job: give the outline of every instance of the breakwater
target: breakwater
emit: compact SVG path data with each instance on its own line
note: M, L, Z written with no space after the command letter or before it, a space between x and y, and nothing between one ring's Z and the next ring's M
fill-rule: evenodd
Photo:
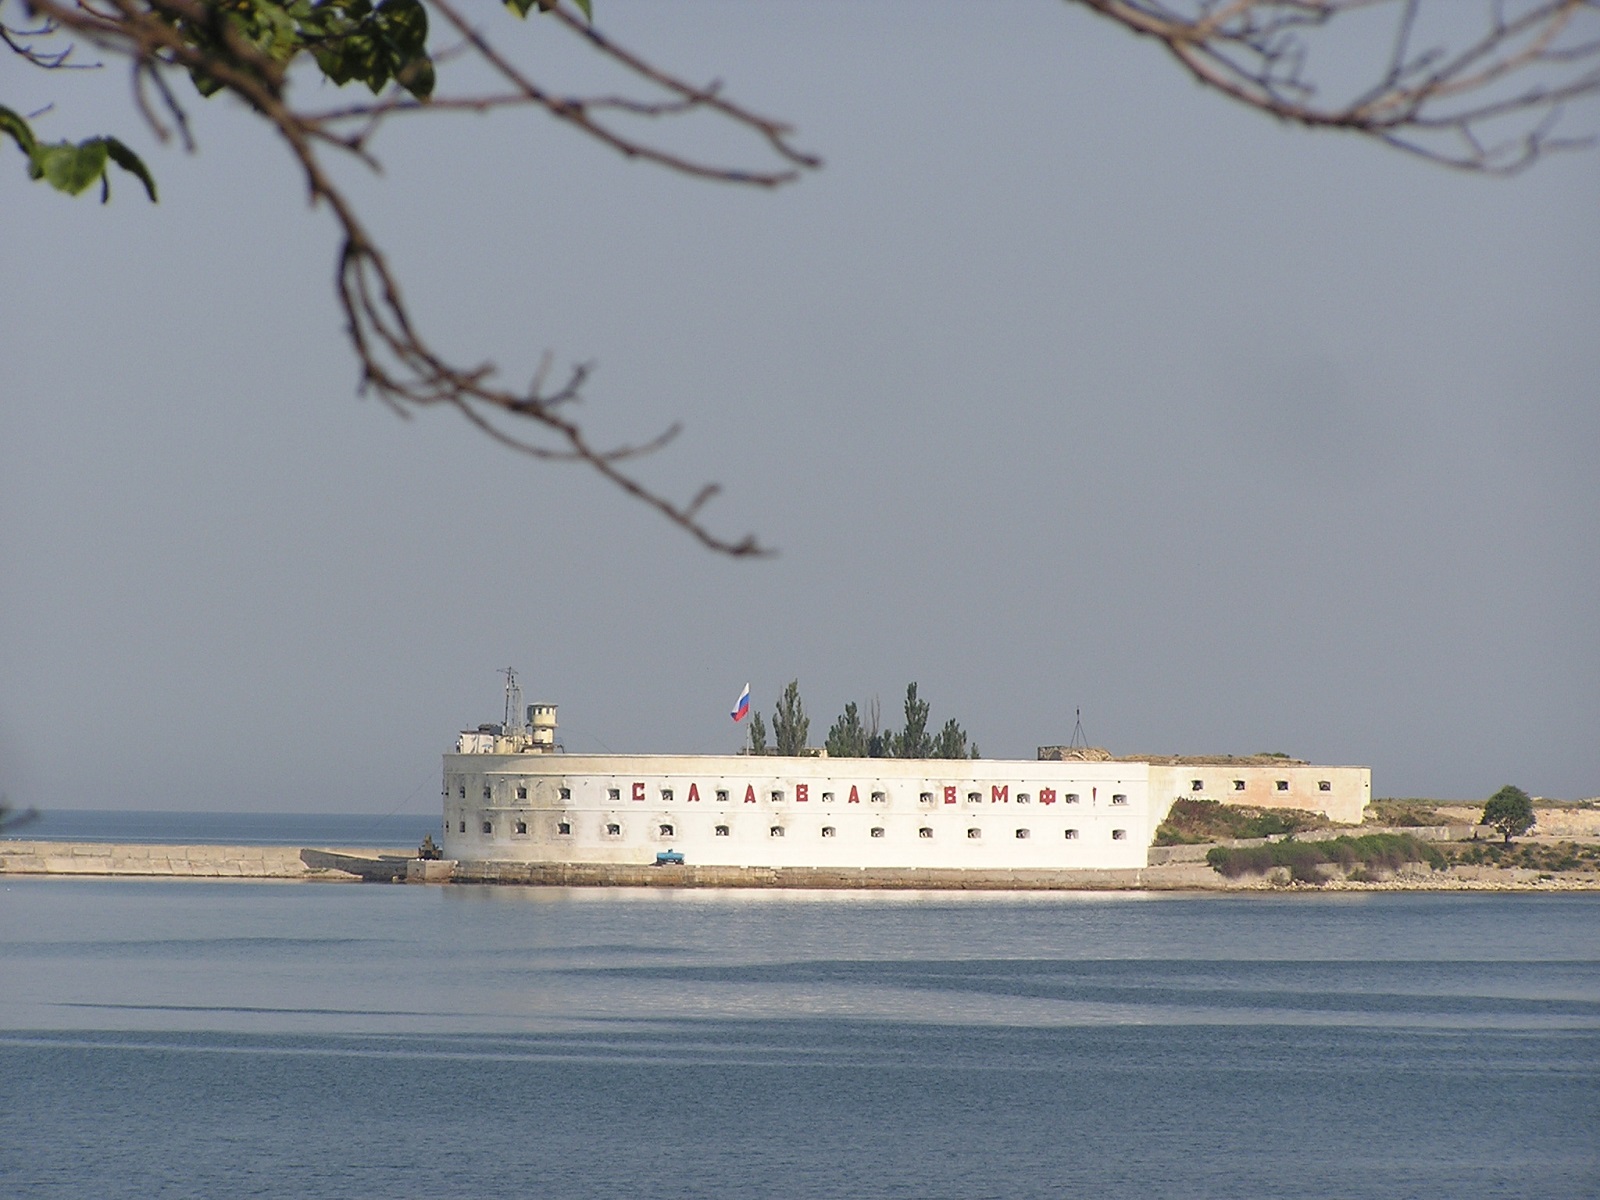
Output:
M1223 881L1206 866L1187 863L1149 870L1029 871L963 871L946 869L794 868L589 864L423 861L398 853L277 846L177 845L0 841L0 874L235 879L506 884L528 886L746 888L1041 890L1219 886Z
M341 858L348 864L386 861L368 851L340 852L308 851L291 846L23 841L0 841L0 874L238 879L327 880L357 880L365 877L361 872L343 869Z
M1422 863L1406 864L1390 877L1371 882L1333 878L1317 885L1292 884L1285 869L1229 880L1202 862L1207 846L1150 848L1150 865L1143 868L1084 870L991 870L888 868L756 867L622 864L522 863L415 859L403 851L252 846L0 841L0 876L79 876L331 882L387 882L607 888L1025 891L1257 891L1307 887L1317 890L1593 890L1600 887L1596 872L1543 872L1531 869L1459 864L1437 871Z

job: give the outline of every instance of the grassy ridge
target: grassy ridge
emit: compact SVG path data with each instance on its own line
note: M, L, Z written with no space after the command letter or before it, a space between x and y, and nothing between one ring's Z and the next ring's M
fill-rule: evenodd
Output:
M1213 800L1180 798L1174 801L1165 820L1157 828L1153 844L1159 846L1196 844L1220 840L1279 836L1329 827L1331 822L1318 814L1302 810L1274 809L1229 805Z
M1407 834L1376 833L1335 838L1326 842L1304 843L1288 840L1255 847L1215 847L1207 853L1207 864L1229 879L1248 874L1264 874L1276 867L1287 867L1292 880L1307 883L1323 883L1328 877L1325 867L1334 864L1344 869L1352 879L1370 879L1373 871L1392 871L1408 862L1427 862L1436 869L1445 866L1447 859L1438 849Z
M1600 845L1570 841L1557 843L1521 843L1507 846L1499 842L1476 843L1467 847L1451 847L1445 851L1451 863L1509 868L1523 868L1545 872L1585 870L1592 871L1600 870Z
M1451 820L1439 811L1435 801L1412 798L1376 798L1369 803L1365 818L1365 824L1392 827L1438 826L1452 824Z

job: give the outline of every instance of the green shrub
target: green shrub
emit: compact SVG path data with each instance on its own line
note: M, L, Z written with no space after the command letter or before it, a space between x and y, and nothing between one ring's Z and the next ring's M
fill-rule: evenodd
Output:
M1226 878L1236 878L1248 874L1263 874L1277 866L1286 867L1294 881L1316 884L1326 881L1325 865L1334 864L1348 872L1352 879L1358 870L1364 880L1369 880L1375 870L1392 871L1409 862L1426 862L1435 869L1446 865L1447 859L1437 848L1406 834L1367 834L1341 837L1318 843L1305 843L1288 840L1256 847L1216 847L1208 852L1206 862Z
M1174 801L1165 820L1157 827L1154 845L1194 844L1227 839L1242 839L1286 835L1328 827L1332 822L1317 814L1302 810L1284 809L1263 809L1250 806L1227 805L1217 801L1179 797Z

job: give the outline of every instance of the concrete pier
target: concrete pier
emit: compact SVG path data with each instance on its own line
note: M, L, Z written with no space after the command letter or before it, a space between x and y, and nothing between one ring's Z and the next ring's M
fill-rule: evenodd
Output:
M358 880L364 877L360 872L342 869L339 858L355 861L378 860L378 851L314 852L309 862L301 847L28 841L0 841L0 874L241 879L324 880ZM403 876L405 853L396 851Z

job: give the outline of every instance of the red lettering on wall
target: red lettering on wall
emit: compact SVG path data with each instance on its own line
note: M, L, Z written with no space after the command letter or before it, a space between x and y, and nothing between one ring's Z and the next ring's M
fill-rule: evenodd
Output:
M992 785L991 792L991 803L1004 803L1009 802L1009 785Z
M692 782L689 791L687 798L689 802L700 802L700 797L698 791L697 784Z
M856 785L852 785L850 791L848 799L848 803L855 804L859 804L860 802L858 789Z
M1039 803L1045 805L1055 804L1057 797L1056 789L1051 788L1041 788L1039 792Z
M744 799L744 803L756 803L756 797L754 792L753 785L747 785L746 795Z
M632 800L636 802L642 802L645 798L645 784L641 781L635 781L632 785Z
M808 795L809 785L805 783L796 783L796 802L808 802Z
M957 788L953 785L946 785L943 790L945 804L955 804L957 801Z

